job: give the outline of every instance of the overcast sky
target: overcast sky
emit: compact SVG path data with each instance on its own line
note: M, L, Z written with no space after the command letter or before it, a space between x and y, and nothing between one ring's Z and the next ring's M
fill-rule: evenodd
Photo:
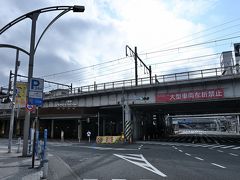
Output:
M95 83L106 82L124 79L134 79L134 63L133 58L125 58L125 46L129 45L133 50L136 45L141 58L147 65L151 65L153 70L153 74L161 75L165 74L219 66L219 53L223 51L232 51L234 43L240 42L239 34L240 18L239 13L240 1L220 0L81 0L0 0L0 28L4 27L8 23L20 16L31 11L49 6L72 5L76 4L85 6L85 13L77 13L69 12L55 22L42 38L35 55L34 72L34 77L42 77L47 80L70 84L71 82L75 86L89 85ZM15 45L29 51L29 47L31 23L31 19L26 19L13 26L5 32L0 35L0 43ZM6 87L10 70L14 70L15 50L11 49L0 48L0 86ZM48 24L60 11L41 13L37 22L37 39ZM28 63L28 57L21 53L20 56L21 65L18 74L27 75ZM146 77L144 68L139 65L139 77ZM182 46L194 45L187 49ZM229 37L229 40L220 40ZM20 78L21 82L27 79ZM217 40L213 43L207 42ZM170 51L173 48L177 48Z

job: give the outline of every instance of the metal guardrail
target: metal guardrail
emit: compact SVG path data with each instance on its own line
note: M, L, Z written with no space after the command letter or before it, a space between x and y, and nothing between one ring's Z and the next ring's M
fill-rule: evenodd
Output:
M228 70L226 71L222 68L221 67L217 68L198 70L185 72L176 73L152 77L152 84L150 84L150 80L149 77L141 78L138 79L138 87L149 85L163 84L167 83L171 83L185 81L210 78L226 76L233 76L237 74L236 67L234 66L229 66L231 67L224 68ZM50 98L55 97L72 95L77 94L81 94L93 92L105 91L114 90L112 89L127 88L136 87L135 84L135 79L130 79L128 80L116 81L90 85L78 87L76 87L70 90L68 94L51 94L45 95L45 98Z

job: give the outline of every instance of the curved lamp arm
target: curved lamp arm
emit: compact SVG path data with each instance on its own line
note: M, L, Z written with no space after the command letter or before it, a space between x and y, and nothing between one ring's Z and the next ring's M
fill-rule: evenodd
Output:
M6 25L1 29L0 30L0 35L8 29L17 23L27 18L31 18L31 15L35 13L42 13L51 11L62 10L73 10L73 12L84 12L85 8L84 6L80 6L74 5L76 6L56 6L44 8L33 11L23 15L17 18Z
M68 10L65 10L55 17L48 25L44 30L40 36L38 40L34 49L34 55L35 53L37 48L40 42L40 41L45 33L52 24L58 19L65 14L70 11L70 9L66 9Z

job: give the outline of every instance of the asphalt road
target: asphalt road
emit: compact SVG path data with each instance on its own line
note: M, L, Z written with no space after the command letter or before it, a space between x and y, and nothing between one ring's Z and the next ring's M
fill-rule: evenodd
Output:
M239 169L240 165L240 147L236 145L231 145L233 146L216 144L210 145L205 144L198 145L194 144L174 143L170 143L138 142L134 144L101 145L85 143L65 143L49 142L49 156L55 156L62 159L66 166L68 166L73 174L80 179L87 180L137 180L159 180L163 179L176 180L216 180L235 180L240 179L240 173Z

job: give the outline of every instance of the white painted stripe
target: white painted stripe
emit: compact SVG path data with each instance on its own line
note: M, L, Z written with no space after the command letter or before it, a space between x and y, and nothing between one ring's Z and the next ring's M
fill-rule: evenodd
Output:
M197 157L194 158L202 161L204 160L204 159Z
M202 145L198 145L201 147L211 147L216 145L210 145L204 144Z
M227 168L223 166L215 163L211 163L212 165L222 168Z
M180 152L184 152L182 150L178 150Z
M229 153L230 155L235 156L240 156L238 155L233 153Z
M208 149L212 149L225 146L226 145L217 145L219 146L214 146Z
M184 153L186 154L185 155L190 156L192 155L188 153Z
M232 148L230 147L234 147L236 146L232 145L230 146L220 147L223 149Z
M111 179L114 180L127 180L125 179Z
M141 154L127 154L127 155L136 157L140 157L141 158L142 157Z
M144 162L139 162L130 160L133 158L125 155L113 154L116 156L127 161L143 168L150 171L163 177L167 177L167 175L166 175L160 171L152 165L144 158L142 154L140 154L141 158L142 159L140 160Z
M231 148L235 150L240 149L240 147L234 147L236 148Z
M225 151L219 150L216 151L223 153Z

